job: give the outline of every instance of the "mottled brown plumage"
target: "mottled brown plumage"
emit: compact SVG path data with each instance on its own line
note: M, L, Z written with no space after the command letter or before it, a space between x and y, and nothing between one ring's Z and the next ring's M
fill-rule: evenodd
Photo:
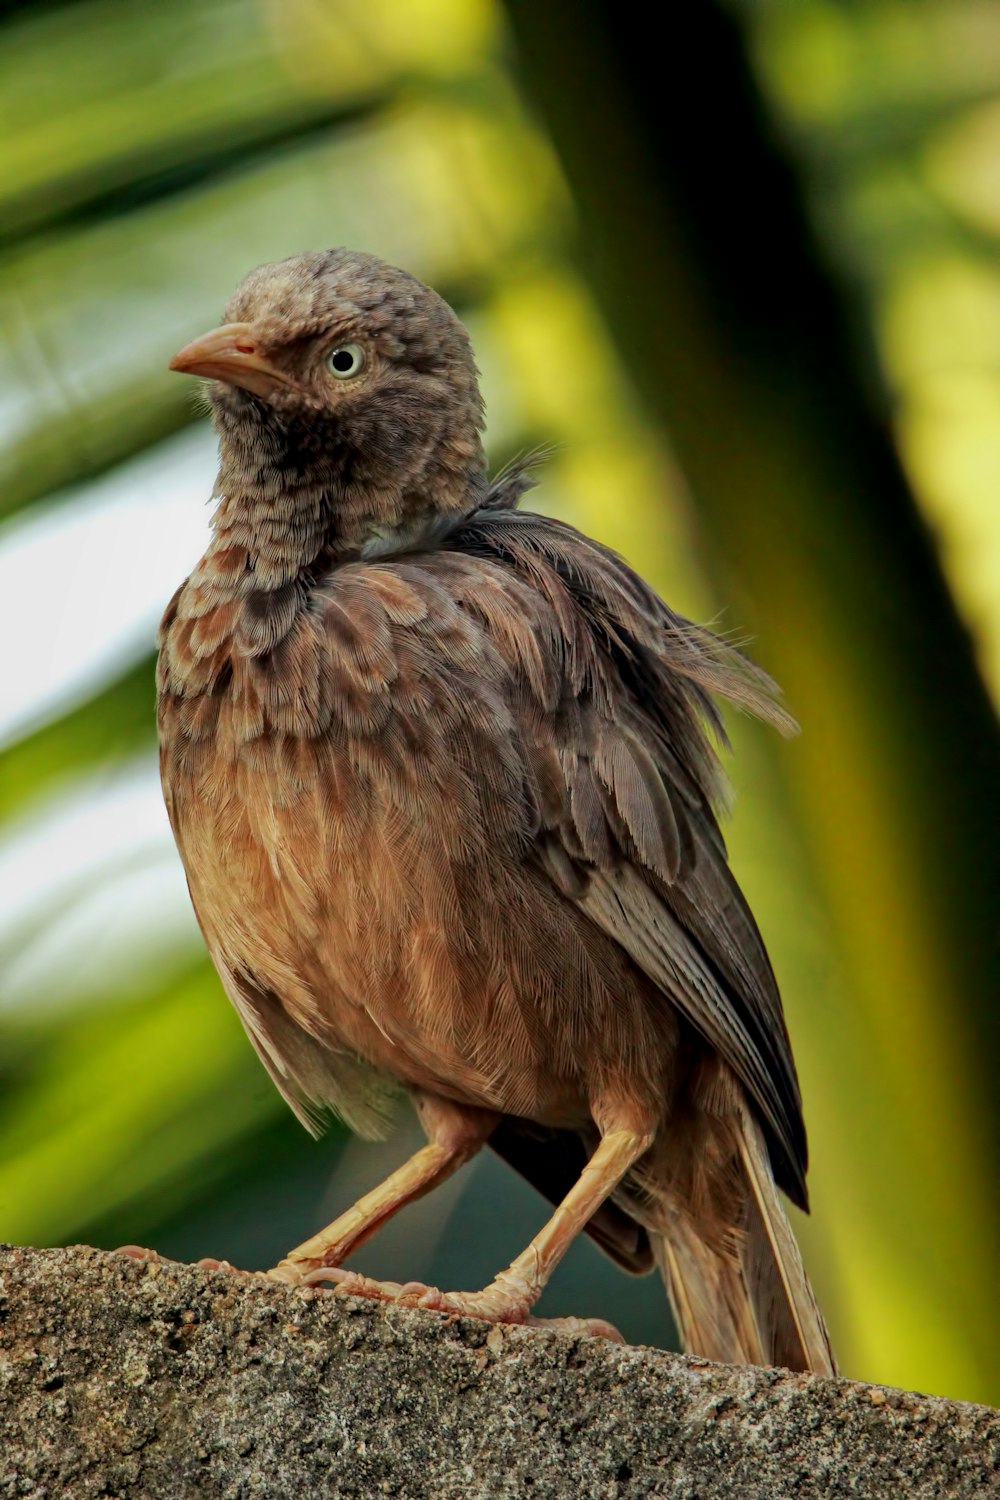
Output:
M272 1078L307 1125L329 1107L367 1135L382 1129L394 1085L410 1090L429 1134L425 1151L283 1265L285 1276L330 1276L357 1291L522 1320L574 1231L584 1227L630 1270L661 1265L687 1347L718 1358L832 1369L832 1355L773 1184L804 1206L806 1153L798 1087L776 987L758 931L729 870L714 811L723 787L711 738L722 732L712 693L781 724L770 682L731 646L677 616L616 555L562 523L516 509L529 478L517 468L489 484L480 438L482 409L468 336L445 303L413 278L366 255L334 250L259 268L236 291L223 328L184 349L173 366L209 376L221 456L213 543L164 614L158 680L162 775L168 810L205 940L225 987ZM404 1202L439 1180L487 1140L564 1210L484 1294L378 1287L333 1269Z

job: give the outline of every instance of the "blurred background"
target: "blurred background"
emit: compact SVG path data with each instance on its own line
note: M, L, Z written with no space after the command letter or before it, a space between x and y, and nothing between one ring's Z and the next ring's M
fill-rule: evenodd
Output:
M271 1263L403 1159L415 1137L408 1117L385 1146L304 1134L266 1079L204 956L159 796L153 726L153 636L161 607L204 547L215 463L212 434L168 356L217 320L232 287L255 263L340 242L377 252L437 286L469 322L485 377L494 462L541 441L559 445L532 500L620 549L677 608L741 636L783 685L804 732L791 743L734 719L732 858L774 955L801 1074L812 1147L812 1217L795 1223L846 1374L958 1397L999 1401L997 996L1000 968L1000 7L988 0L679 0L647 36L638 9L586 0L81 0L0 6L0 1078L0 1236L31 1244L139 1242L184 1259L210 1253L252 1267ZM358 1259L371 1274L476 1288L515 1253L544 1218L543 1202L487 1155L391 1226ZM673 1345L661 1287L627 1278L581 1244L558 1274L541 1310L609 1316L636 1342Z

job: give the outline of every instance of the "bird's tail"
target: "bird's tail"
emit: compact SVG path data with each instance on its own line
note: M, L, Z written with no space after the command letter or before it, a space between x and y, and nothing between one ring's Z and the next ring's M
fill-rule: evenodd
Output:
M658 1207L650 1236L686 1350L720 1362L778 1366L835 1375L836 1365L826 1328L804 1270L799 1250L776 1189L760 1127L746 1108L739 1120L736 1156L724 1184L718 1178L721 1202L682 1203L673 1192ZM717 1226L727 1220L723 1233Z

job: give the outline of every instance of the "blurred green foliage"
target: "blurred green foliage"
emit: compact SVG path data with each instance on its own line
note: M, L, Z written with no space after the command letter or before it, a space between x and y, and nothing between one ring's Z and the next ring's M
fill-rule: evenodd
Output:
M137 528L111 559L59 550L67 516L98 514L111 476L141 452L182 489L177 433L197 416L166 358L215 319L236 280L261 259L348 242L405 265L454 300L471 326L483 368L495 460L543 439L558 445L537 500L618 547L683 611L755 633L806 732L789 748L736 721L734 861L774 954L800 1065L813 1148L813 1219L797 1226L847 1374L974 1398L997 1399L995 1114L989 1012L1000 970L992 918L999 742L972 653L1000 692L1000 421L1000 195L990 152L1000 148L1000 23L990 3L788 0L696 7L661 86L702 95L688 127L642 75L641 43L601 4L498 7L487 0L79 1L13 8L0 22L0 414L0 570L12 677L41 682L69 567L94 571L93 615L113 610L115 578L154 568L166 539L142 523L146 480L136 479ZM150 620L73 682L37 694L0 743L0 1235L33 1243L150 1241L166 1252L260 1264L274 1259L406 1153L412 1124L383 1147L305 1137L268 1084L202 953L162 814L148 829L142 810L155 795L150 623L178 578L150 584ZM390 1226L361 1256L372 1273L476 1286L516 1251L544 1210L497 1162L484 1161ZM543 1309L603 1314L646 1343L671 1339L661 1288L631 1282L579 1245ZM712 130L739 132L742 181L727 180ZM717 99L702 85L729 68L746 84ZM926 541L925 524L939 540L950 597ZM207 441L199 510L214 477ZM5 574L30 527L39 540ZM891 426L906 468L887 459ZM787 279L767 288L768 256Z

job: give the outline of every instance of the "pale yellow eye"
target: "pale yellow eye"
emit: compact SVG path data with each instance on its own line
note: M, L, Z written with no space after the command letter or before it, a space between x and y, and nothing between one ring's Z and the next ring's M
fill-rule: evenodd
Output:
M365 354L361 346L355 342L334 348L327 357L327 364L332 375L338 380L348 380L357 376L365 366Z

